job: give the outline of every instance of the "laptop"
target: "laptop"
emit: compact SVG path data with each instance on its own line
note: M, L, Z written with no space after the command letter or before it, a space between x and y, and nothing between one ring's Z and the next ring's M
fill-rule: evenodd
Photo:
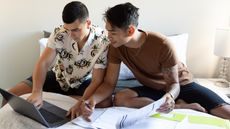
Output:
M36 121L40 123L49 128L52 127L57 127L66 123L69 121L71 120L65 116L67 112L67 111L63 109L45 101L43 101L43 106L39 109L36 107L31 103L22 98L12 94L0 88L0 92L4 98L9 104L13 109L15 111Z

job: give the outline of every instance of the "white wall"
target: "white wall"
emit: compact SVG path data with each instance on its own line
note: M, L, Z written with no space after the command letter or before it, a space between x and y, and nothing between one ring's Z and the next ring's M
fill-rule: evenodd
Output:
M193 72L196 77L211 77L215 76L218 58L213 55L213 51L215 30L216 26L226 26L229 24L230 10L230 0L131 0L129 1L140 8L140 22L139 27L145 30L158 31L167 34L171 34L187 32L189 33L188 58L188 67ZM42 30L47 30L51 31L56 26L62 23L61 18L61 13L64 5L71 0L19 0L15 1L11 0L0 0L0 45L0 87L9 87L14 85L26 77L31 75L35 63L39 55L39 46L37 42L42 36ZM114 1L110 0L82 0L88 7L90 12L90 16L94 24L104 27L104 23L102 19L102 15L107 8L116 4L126 2L123 0L118 0Z

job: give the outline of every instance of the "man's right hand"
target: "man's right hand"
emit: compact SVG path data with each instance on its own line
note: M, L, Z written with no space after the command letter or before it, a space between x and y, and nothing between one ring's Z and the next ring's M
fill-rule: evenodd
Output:
M95 103L92 97L87 101L86 101L83 103L81 105L82 116L86 121L91 122L90 116L91 116L94 110L96 104Z
M82 103L81 101L78 101L75 105L70 108L66 115L67 117L68 115L71 119L71 120L81 115L80 107Z
M41 93L32 93L27 99L27 101L33 104L34 104L35 107L41 108L43 104L42 95Z

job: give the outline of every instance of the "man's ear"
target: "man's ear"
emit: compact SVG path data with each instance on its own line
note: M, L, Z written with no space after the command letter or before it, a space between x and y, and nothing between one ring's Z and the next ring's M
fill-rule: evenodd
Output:
M128 36L132 36L133 35L135 31L135 27L132 25L130 25L128 29Z
M91 20L87 19L86 21L87 29L90 29L91 24Z

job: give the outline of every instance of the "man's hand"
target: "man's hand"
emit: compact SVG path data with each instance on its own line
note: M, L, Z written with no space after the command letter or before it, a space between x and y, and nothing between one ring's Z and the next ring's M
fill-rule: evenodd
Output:
M167 113L171 112L174 108L175 106L175 102L171 95L168 93L167 93L162 97L166 97L166 99L165 103L162 104L159 109L157 109L158 112Z
M43 104L42 95L41 93L32 93L27 99L27 101L33 104L34 104L35 107L41 108Z
M70 108L71 109L67 112L66 116L70 116L71 120L81 115L80 113L81 113L80 107L82 103L81 101L78 101L74 106Z
M93 99L91 98L90 97L89 101L87 101L83 102L81 106L82 116L86 121L91 122L90 116L91 116L93 112L95 107L95 103Z

